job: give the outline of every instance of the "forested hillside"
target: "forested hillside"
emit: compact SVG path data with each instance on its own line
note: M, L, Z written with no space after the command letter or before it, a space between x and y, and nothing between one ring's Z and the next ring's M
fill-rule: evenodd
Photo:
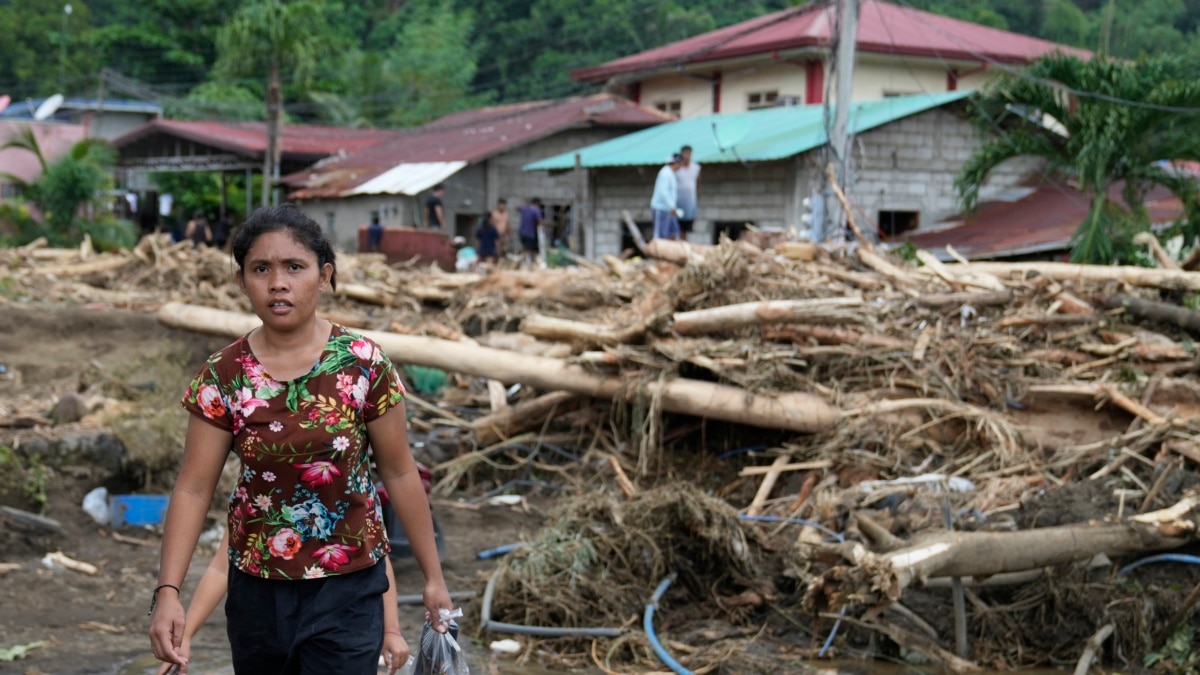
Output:
M285 5L307 7L303 28L291 30L292 47L301 42L307 51L280 63L288 118L358 126L404 126L418 124L445 113L482 104L567 95L584 90L567 75L571 69L595 64L795 4L784 0L500 0L289 0ZM95 94L104 68L141 82L160 94L171 116L263 119L267 75L246 67L246 43L219 39L224 28L241 12L279 0L71 0L69 13L63 0L0 0L0 91L18 100L55 93ZM1125 57L1194 50L1200 16L1199 0L898 0L902 4ZM123 96L109 85L106 96Z

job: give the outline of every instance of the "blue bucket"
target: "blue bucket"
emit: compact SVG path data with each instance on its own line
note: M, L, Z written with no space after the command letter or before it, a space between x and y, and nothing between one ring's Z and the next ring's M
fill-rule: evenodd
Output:
M157 525L163 523L169 500L169 495L119 495L111 497L110 505L110 526L119 527L126 525L134 526Z

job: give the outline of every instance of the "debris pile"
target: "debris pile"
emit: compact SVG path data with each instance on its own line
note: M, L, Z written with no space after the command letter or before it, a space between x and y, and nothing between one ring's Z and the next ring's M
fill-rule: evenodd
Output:
M491 620L550 629L607 626L621 635L600 638L567 632L535 641L567 663L593 662L605 669L656 659L655 637L635 619L663 577L676 576L657 614L677 659L693 670L853 652L884 636L891 656L929 659L955 671L1072 663L1084 656L1125 666L1159 650L1188 619L1200 593L1200 568L1132 567L1141 556L1197 545L1200 394L1196 345L1200 273L1177 270L1078 266L1055 263L944 264L921 251L915 264L863 247L837 254L798 241L730 242L710 247L655 240L636 259L607 258L566 268L452 274L411 264L390 266L376 254L340 257L337 293L321 307L327 317L365 331L410 370L414 433L430 442L440 494L491 496L552 487L565 495L555 523L504 559L488 588ZM132 253L96 255L29 247L0 251L7 295L152 309L167 324L236 337L253 327L227 254L148 236ZM422 367L450 374L417 382Z

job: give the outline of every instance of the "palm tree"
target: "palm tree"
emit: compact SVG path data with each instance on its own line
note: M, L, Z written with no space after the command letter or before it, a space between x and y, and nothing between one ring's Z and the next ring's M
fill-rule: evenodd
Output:
M102 139L89 138L76 142L67 154L54 161L47 161L32 126L25 126L1 145L0 149L19 148L32 153L38 160L42 173L29 182L11 174L0 172L6 179L21 186L27 199L37 205L45 220L45 227L38 234L46 236L52 245L71 245L79 242L83 232L78 221L80 209L94 201L112 182L111 171L116 159L116 152Z
M1024 156L1045 159L1051 174L1067 178L1090 198L1090 210L1073 238L1072 262L1110 263L1119 257L1121 243L1138 230L1148 229L1149 223L1143 196L1155 185L1167 188L1182 200L1188 217L1182 229L1190 243L1200 232L1200 208L1195 180L1165 164L1164 160L1200 160L1200 80L1193 65L1172 55L1131 62L1098 57L1088 60L1055 53L1039 60L1020 72L1003 75L972 99L979 123L992 136L968 159L955 180L964 208L971 209L978 203L979 191L991 171L1006 160ZM1110 198L1110 190L1122 182L1121 195L1128 209Z
M218 56L215 72L224 76L236 77L266 73L267 147L264 159L262 205L268 205L272 185L279 179L279 166L282 149L279 141L283 112L282 73L285 68L299 80L305 80L311 75L320 59L333 53L337 47L336 40L327 30L329 23L323 15L322 4L308 0L254 0L244 5L217 33Z

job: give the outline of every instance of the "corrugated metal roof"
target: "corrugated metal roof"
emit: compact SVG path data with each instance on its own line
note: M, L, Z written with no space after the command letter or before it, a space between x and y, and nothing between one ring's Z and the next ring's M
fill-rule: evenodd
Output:
M283 183L297 187L289 196L296 200L352 194L357 187L394 168L406 164L452 162L474 163L508 150L567 129L602 126L640 128L669 121L675 118L611 94L597 94L590 96L548 101L536 101L476 109L451 114L417 128L398 132L388 141L347 157L329 159L307 170L283 177Z
M350 191L349 194L390 194L415 195L443 181L466 166L468 162L460 161L438 162L406 163L397 165Z
M684 119L650 128L581 149L534 162L525 166L524 170L560 170L575 167L575 153L580 154L583 167L650 165L663 164L670 155L684 145L692 145L694 159L701 164L775 160L793 156L824 145L827 141L823 105L772 108L733 114L719 114ZM971 90L894 97L853 103L849 125L851 133L858 133L927 110L966 98Z
M894 54L979 62L989 60L1010 63L1026 63L1056 50L1089 58L1090 52L1032 37L875 0L867 0L861 4L856 46L859 52ZM573 78L586 82L602 82L614 76L649 72L679 65L708 62L808 47L829 48L836 24L833 3L811 3L800 7L787 9L592 67L572 71Z
M162 114L163 107L161 103L137 100L83 98L73 97L65 99L59 107L60 111L74 110L143 113L151 115ZM0 111L0 117L6 118L27 119L32 118L34 111L47 99L43 98L12 102L9 107Z
M934 232L910 234L903 239L919 248L929 250L943 259L948 259L945 246L950 245L960 254L971 259L1001 258L1067 250L1076 231L1090 210L1089 198L1074 188L1058 182L1040 184L1033 192L1014 202L991 202L983 204L957 226ZM1165 188L1156 187L1145 196L1145 205L1152 224L1170 223L1186 215L1182 203ZM1123 205L1122 183L1110 187L1110 198Z
M262 155L267 150L266 124L261 122L248 122L228 123L213 121L196 121L155 119L112 141L112 145L118 149L154 134L163 134L176 136L245 156ZM315 160L336 155L353 153L382 143L398 134L396 130L356 129L316 125L284 125L281 132L282 151L286 157L293 159L309 158Z

